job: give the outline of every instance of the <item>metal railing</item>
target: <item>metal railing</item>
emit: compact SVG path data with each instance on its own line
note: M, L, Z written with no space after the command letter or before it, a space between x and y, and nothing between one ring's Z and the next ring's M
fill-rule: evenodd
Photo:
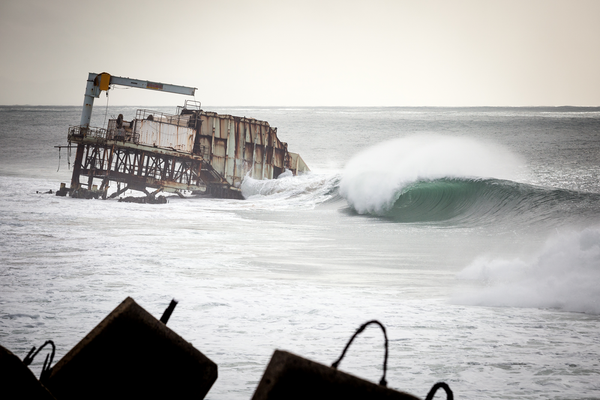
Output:
M162 112L143 109L139 109L136 113L136 120L148 120L174 125L185 127L188 127L191 115L190 114L182 115L175 115L162 113Z
M71 139L72 137L77 138L93 137L94 138L107 139L107 130L103 128L91 127L86 128L79 126L70 126L68 133L68 138Z
M177 114L181 114L182 110L201 111L201 103L200 101L192 100L186 100L184 104L184 106L178 106L177 109Z

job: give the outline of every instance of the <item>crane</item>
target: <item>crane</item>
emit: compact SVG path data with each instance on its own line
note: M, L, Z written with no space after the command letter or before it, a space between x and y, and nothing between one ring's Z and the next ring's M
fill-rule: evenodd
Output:
M197 88L189 87L135 79L113 76L108 73L104 72L99 74L93 73L89 73L84 97L84 101L80 125L80 129L85 130L89 128L93 108L94 98L99 98L102 91L108 91L111 85L116 85L140 88L186 95L193 96Z

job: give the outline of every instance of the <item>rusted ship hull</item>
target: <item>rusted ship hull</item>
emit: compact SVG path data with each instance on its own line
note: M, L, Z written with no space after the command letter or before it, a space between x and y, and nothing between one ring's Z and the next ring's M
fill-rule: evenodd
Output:
M174 116L149 110L139 110L132 121L123 121L122 118L110 120L106 129L73 127L69 129L68 142L77 145L70 193L73 197L116 197L128 190L137 190L151 196L161 191L174 192L190 191L215 197L228 198L243 198L240 189L241 182L248 176L257 179L273 179L287 170L296 175L310 170L299 155L288 151L287 144L279 140L276 128L272 128L267 122L249 118L206 112L188 102ZM117 188L109 193L109 187Z
M99 198L116 197L128 190L137 190L145 193L150 201L161 191L181 193L187 191L223 198L243 198L240 188L242 180L247 176L257 179L273 179L288 169L295 175L310 170L298 154L288 152L287 144L278 139L277 130L264 121L203 111L199 102L189 100L173 115L147 110L138 110L134 119L130 121L124 121L123 116L110 120L106 128L96 128L90 127L94 98L99 98L101 91L108 91L112 86L117 85L189 95L194 95L196 88L180 86L113 76L107 73L90 73L88 77L80 125L71 127L68 134L69 147L74 143L77 147L70 189L63 184L57 194L64 197L68 192L72 197Z

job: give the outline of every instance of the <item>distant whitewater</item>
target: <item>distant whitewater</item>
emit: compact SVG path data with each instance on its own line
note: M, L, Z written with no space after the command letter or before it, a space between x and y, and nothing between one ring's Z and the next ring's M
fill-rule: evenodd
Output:
M575 311L600 314L600 236L600 226L578 232L574 231L558 234L548 239L543 248L528 260L518 259L490 259L483 257L477 259L458 274L457 279L472 281L483 286L468 293L455 296L451 301L458 304L473 305L553 308L568 311Z

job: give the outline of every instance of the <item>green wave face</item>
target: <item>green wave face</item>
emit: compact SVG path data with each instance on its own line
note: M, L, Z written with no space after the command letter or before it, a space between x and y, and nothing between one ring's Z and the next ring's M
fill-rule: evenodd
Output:
M441 222L464 225L485 225L510 221L531 224L550 222L555 219L565 219L598 218L600 214L599 208L600 194L586 193L549 188L545 188L509 181L493 179L445 179L418 181L404 188L397 193L397 198L391 208L378 216L398 222L412 223L419 222Z

